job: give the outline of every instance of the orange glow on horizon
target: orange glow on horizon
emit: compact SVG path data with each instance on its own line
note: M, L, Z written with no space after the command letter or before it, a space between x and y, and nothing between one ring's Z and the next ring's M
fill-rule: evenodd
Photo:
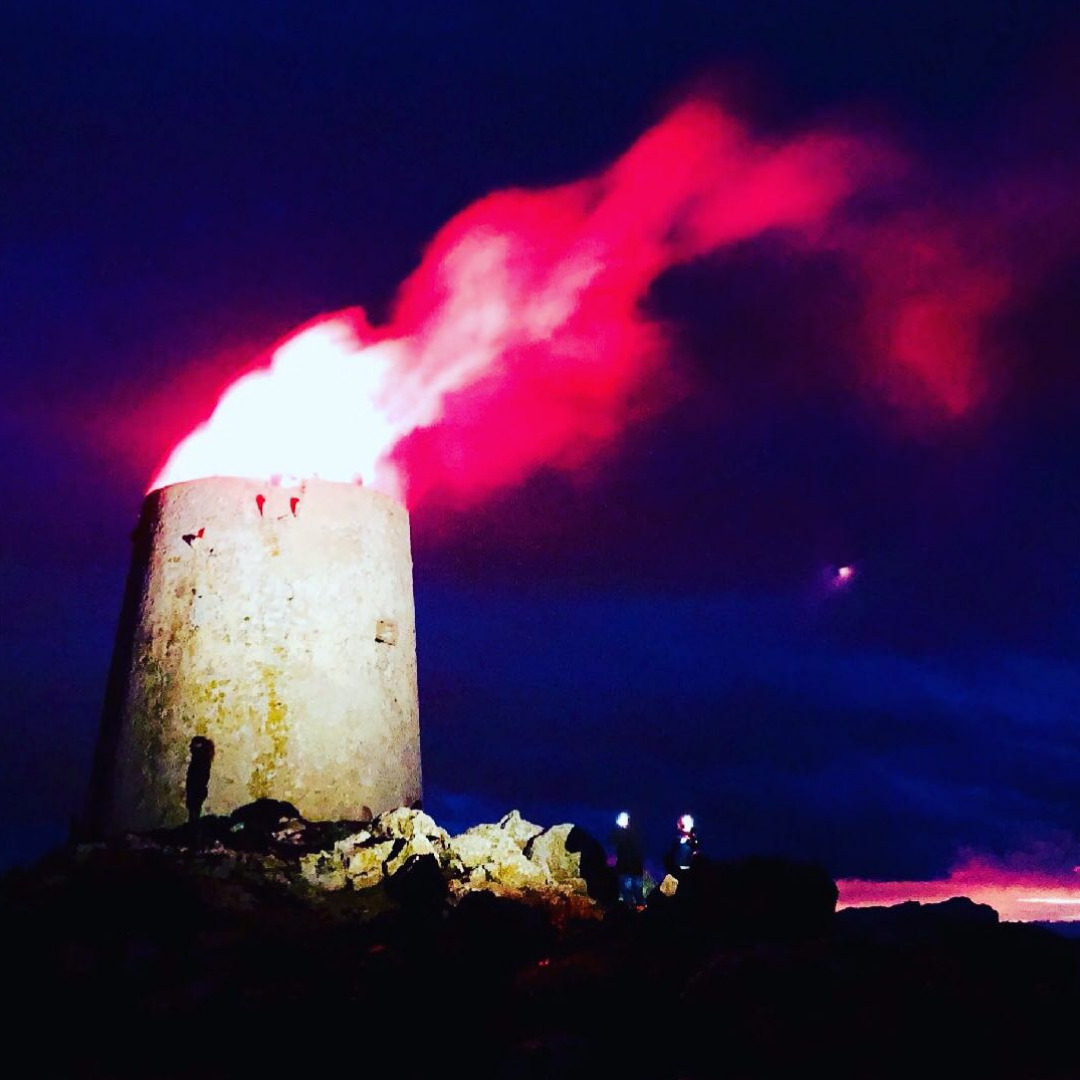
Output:
M838 908L878 906L891 906L911 901L927 904L962 896L995 909L1003 921L1080 921L1080 881L1076 877L1029 871L1013 871L982 860L971 860L951 871L947 878L928 881L873 881L846 879L838 880L839 894Z

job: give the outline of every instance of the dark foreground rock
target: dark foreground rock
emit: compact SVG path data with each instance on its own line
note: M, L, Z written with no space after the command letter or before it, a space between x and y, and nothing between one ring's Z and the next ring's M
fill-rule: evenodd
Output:
M0 922L9 1045L33 1075L89 1077L269 1077L332 1073L517 1078L632 1077L637 1078L788 1077L817 1071L832 1077L988 1076L1063 1077L1076 1075L1072 1030L1080 995L1077 943L1041 929L1005 923L969 902L835 913L835 886L819 868L770 858L698 865L670 898L656 892L640 914L608 903L610 886L594 842L564 825L545 831L513 815L452 838L416 811L396 811L372 822L307 823L283 803L170 833L72 849L2 880Z

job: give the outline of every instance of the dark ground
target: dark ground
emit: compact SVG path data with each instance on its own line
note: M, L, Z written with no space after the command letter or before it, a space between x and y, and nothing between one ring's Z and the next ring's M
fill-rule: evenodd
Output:
M1065 1077L1078 1075L1073 1034L1080 998L1077 942L1035 926L998 923L995 912L965 900L835 913L836 885L817 867L775 858L699 864L672 899L653 893L646 911L601 906L593 918L476 891L452 907L434 861L424 856L383 885L361 892L322 893L302 883L291 853L177 848L174 837L68 850L5 877L0 890L8 1029L37 1077L208 1077L366 1074L376 1068L398 1078L437 1075L502 1078L795 1076L810 1070L832 1077L945 1076Z

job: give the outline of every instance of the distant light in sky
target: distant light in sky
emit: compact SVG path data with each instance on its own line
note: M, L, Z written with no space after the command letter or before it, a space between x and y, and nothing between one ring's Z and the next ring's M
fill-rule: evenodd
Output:
M629 827L629 814L625 811L618 813L616 820L617 827L625 829Z
M848 565L844 565L838 568L836 575L837 584L844 584L850 581L854 576L855 572L854 567Z

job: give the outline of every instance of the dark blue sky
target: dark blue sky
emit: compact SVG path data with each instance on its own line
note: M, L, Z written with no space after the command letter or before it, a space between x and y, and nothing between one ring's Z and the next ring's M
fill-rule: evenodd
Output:
M853 316L851 285L826 259L793 256L760 241L664 275L647 298L650 312L670 324L693 394L632 432L583 479L545 473L468 511L420 510L413 518L428 808L454 826L517 807L540 821L573 817L601 832L624 803L645 817L654 846L685 807L697 814L708 852L778 851L819 859L836 875L915 876L943 872L963 847L1002 855L1047 838L1068 840L1080 818L1080 570L1076 344L1080 327L1080 244L1016 298L994 323L987 405L961 423L911 430L852 388L859 365L842 330ZM1068 3L1028 2L451 4L116 3L7 5L0 82L0 451L5 489L2 540L0 859L21 859L61 836L84 791L135 517L149 474L247 358L311 315L359 302L379 319L434 231L460 208L496 187L559 183L601 169L691 86L715 84L763 130L783 131L840 115L873 125L920 158L934 198L959 205L997 169L1069 170L1076 153L1078 24ZM830 568L852 561L859 575L843 592L825 587ZM1019 231L1020 257L1041 238Z

